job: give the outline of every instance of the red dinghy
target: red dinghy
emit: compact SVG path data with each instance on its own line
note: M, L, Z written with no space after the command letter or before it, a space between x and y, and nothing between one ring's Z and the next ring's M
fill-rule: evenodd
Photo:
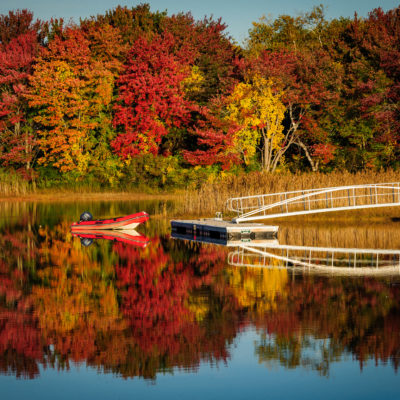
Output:
M129 215L122 217L113 218L97 220L81 221L71 224L71 231L84 230L96 230L119 229L133 229L142 223L149 219L149 215L145 212L140 212L138 213Z

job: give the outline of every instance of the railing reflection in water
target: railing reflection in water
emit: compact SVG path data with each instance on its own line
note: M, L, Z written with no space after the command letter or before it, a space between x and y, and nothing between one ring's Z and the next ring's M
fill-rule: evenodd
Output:
M229 248L235 248L228 253L227 261L229 265L240 267L282 268L289 269L293 268L318 272L340 273L373 275L382 274L400 274L400 250L392 249L346 248L305 246L281 244L276 238L271 240L247 240L243 241L237 240L233 241L227 240L223 245ZM177 235L173 233L172 237L176 239L183 239L198 242L213 243L213 239L198 237L194 240L191 236ZM221 241L215 241L215 244L221 245Z
M235 266L272 268L296 268L312 270L318 272L357 274L400 274L400 250L387 250L342 248L298 246L282 245L271 243L263 243L253 244L249 243L238 246L236 250L228 253L228 263Z

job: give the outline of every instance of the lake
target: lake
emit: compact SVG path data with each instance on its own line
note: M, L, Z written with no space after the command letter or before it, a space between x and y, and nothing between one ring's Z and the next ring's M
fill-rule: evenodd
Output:
M0 389L2 399L136 398L141 399L171 398L210 399L321 398L400 399L400 327L400 223L387 218L369 223L361 218L352 222L309 221L304 223L281 221L278 238L267 243L234 243L228 246L171 238L169 224L174 212L174 203L166 201L120 202L94 202L36 203L0 202ZM69 227L85 209L96 217L103 218L146 211L152 216L146 224L137 228L138 234L130 237L98 238L72 236Z

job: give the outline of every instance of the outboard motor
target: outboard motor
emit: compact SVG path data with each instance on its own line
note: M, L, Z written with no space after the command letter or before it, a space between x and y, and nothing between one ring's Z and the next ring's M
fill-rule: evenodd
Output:
M86 211L84 211L80 216L80 221L90 221L94 218L93 217L90 212Z

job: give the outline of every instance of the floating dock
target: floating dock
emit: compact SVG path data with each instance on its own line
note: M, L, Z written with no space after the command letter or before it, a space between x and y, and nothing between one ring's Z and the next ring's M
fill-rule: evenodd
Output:
M279 227L275 226L256 223L247 223L239 224L217 219L202 219L198 220L171 220L172 238L189 239L221 244L225 244L230 241L245 242L256 240L268 240L276 238Z

